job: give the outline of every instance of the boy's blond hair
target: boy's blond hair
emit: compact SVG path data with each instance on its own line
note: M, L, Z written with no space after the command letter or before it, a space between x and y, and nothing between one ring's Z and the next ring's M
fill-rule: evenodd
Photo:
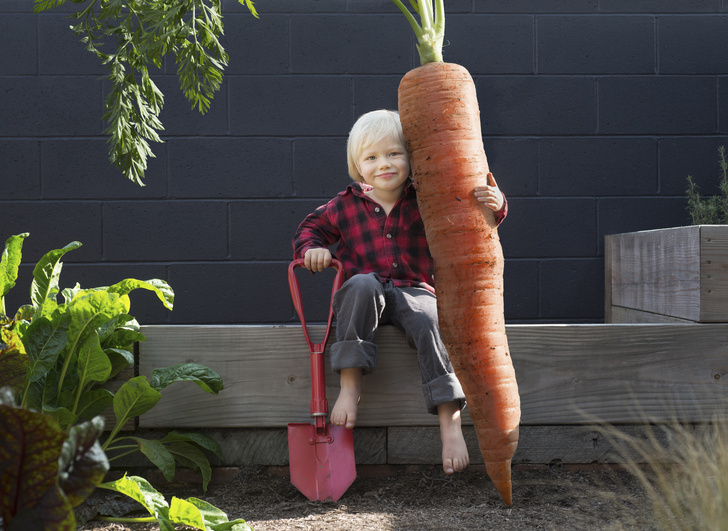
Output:
M395 111L380 109L363 114L356 122L350 131L347 144L347 157L349 174L354 181L363 182L363 178L359 170L358 160L364 150L369 146L384 139L392 137L398 140L405 149L406 145L400 121L399 114Z

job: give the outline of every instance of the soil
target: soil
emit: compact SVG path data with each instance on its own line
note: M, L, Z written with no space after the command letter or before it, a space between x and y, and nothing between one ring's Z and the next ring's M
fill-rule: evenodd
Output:
M172 484L156 487L168 497L199 497L225 511L230 519L243 518L257 531L306 530L344 531L365 530L479 530L514 531L533 530L574 531L597 530L612 531L630 529L645 531L654 529L645 492L628 472L594 467L571 468L559 465L513 469L513 506L505 506L481 467L473 467L455 476L445 476L439 467L419 466L383 469L386 473L361 474L338 502L311 502L295 489L285 474L273 474L265 467L241 469L231 481L210 486L204 495L199 486ZM156 524L109 523L91 520L77 528L86 531L137 531L160 529ZM110 496L99 489L89 501L99 503L99 495Z

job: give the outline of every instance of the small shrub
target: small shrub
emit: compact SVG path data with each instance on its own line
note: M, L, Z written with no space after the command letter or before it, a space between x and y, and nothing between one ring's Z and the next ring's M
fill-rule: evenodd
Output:
M686 191L688 198L688 204L687 208L691 216L693 225L710 224L728 224L728 164L725 147L723 146L718 148L719 156L719 163L721 170L721 180L719 184L720 194L705 198L701 197L698 186L693 180L692 176L687 176L688 188Z

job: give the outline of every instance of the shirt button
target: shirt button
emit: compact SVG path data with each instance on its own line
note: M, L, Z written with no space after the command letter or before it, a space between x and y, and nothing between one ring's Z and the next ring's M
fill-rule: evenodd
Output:
M393 234L389 233L387 235L386 233L386 238L388 239L392 239L392 235Z
M393 268L397 268L398 266L398 265L395 261L392 265Z
M376 207L375 206L374 211L378 213L381 210L380 207Z

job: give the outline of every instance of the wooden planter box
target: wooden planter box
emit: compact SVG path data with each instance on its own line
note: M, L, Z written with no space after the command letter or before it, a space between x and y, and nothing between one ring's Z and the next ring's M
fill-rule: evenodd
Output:
M618 234L605 236L605 323L688 322L698 323L719 322L728 322L728 225L698 225Z

